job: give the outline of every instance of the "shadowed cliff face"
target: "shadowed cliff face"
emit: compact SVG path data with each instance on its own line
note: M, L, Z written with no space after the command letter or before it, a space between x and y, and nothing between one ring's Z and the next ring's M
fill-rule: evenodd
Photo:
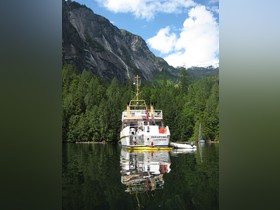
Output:
M146 43L142 38L127 31L118 29L117 27L113 25L105 18L96 14L88 8L75 2L63 1L62 34L63 32L63 63L71 64L80 72L87 69L107 80L112 80L115 76L121 83L133 77L138 73L144 80L152 80L154 75L162 71L174 72L174 68L170 66L161 58L156 57L148 48Z

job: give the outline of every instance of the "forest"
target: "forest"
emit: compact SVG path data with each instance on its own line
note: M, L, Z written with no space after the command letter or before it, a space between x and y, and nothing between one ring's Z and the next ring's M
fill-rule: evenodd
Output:
M121 84L115 79L109 82L104 81L103 79L86 70L81 73L77 73L71 65L65 64L62 70L62 138L63 142L86 142L90 141L97 142L105 141L110 142L117 142L119 139L119 134L121 126L121 115L127 104L135 96L135 87L132 81L128 81L124 84ZM180 74L180 78L176 81L168 80L168 78L162 78L152 82L142 82L140 89L140 98L146 100L147 104L153 104L155 109L163 109L164 123L170 127L172 141L196 141L198 137L200 122L202 127L202 136L204 140L219 141L219 76L206 77L198 79L192 79L188 77L186 69L182 68Z

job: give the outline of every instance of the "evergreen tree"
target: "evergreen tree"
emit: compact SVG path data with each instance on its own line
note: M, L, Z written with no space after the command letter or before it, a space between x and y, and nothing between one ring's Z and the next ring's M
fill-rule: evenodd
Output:
M182 94L187 94L188 88L188 84L187 71L186 69L182 67L180 70L180 79L179 86Z

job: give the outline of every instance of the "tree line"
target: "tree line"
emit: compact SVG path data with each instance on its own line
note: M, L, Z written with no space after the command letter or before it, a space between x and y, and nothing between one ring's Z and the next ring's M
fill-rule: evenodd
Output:
M71 65L65 64L62 70L62 104L63 108L62 117L62 140L65 142L75 142L92 141L96 142L103 141L118 141L121 127L121 115L127 104L135 96L135 87L131 81L121 85L115 78L109 82L104 81L99 77L89 71L85 70L81 73L77 73ZM140 98L146 100L147 104L154 104L155 109L163 109L164 123L170 127L172 141L195 141L198 139L199 127L200 122L202 126L202 137L206 140L219 141L219 80L218 76L207 77L197 80L189 79L186 70L182 68L179 81L172 82L166 78L156 83L151 83L147 82L141 85L140 89L141 93Z

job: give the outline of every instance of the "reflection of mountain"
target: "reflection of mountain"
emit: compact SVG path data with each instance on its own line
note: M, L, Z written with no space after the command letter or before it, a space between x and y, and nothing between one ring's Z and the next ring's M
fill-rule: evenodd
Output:
M163 173L170 173L170 167L171 163L169 153L168 151L143 152L130 152L123 148L121 151L120 163L121 167L121 180L122 184L125 184L127 188L126 191L132 194L139 192L144 192L149 190L162 189L164 184Z

